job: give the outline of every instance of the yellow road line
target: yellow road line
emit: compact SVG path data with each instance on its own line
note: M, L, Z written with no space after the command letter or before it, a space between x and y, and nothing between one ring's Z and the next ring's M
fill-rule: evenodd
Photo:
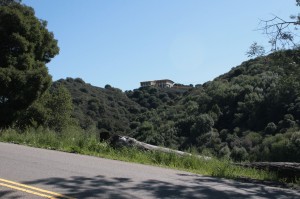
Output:
M37 192L31 191L30 190L21 188L14 186L2 183L0 183L0 186L2 186L17 190L21 191L35 195L36 195L47 198L54 199L54 197L49 195L42 194Z
M0 178L0 182L2 182L1 181L6 183L13 184L11 185L0 183L1 186L2 185L7 187L10 186L10 188L14 187L16 189L22 191L26 190L28 191L24 191L26 192L29 191L35 193L42 192L41 196L42 195L46 195L44 197L47 196L51 198L56 198L52 196L56 196L61 198L70 199L76 199L65 195L50 191L49 191L42 189L34 187L19 183L7 180ZM39 192L35 192L33 191L27 190L28 189L35 190ZM47 195L44 194L48 194L53 195L51 196ZM17 185L18 187L17 187L12 185ZM26 189L25 189L23 189L24 188L28 188ZM21 188L20 187L24 187L22 188ZM20 190L21 189L23 190Z

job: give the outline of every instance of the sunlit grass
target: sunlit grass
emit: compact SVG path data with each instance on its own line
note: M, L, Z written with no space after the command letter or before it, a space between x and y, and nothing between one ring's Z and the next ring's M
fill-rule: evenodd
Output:
M93 132L84 132L80 129L75 127L71 127L59 133L44 128L32 129L28 129L24 131L19 131L15 129L8 129L0 132L0 141L21 144L36 147L63 151L67 152L83 154L112 159L131 162L153 165L175 169L188 171L199 174L224 178L234 179L241 178L246 178L262 180L270 180L277 181L279 180L274 173L236 166L232 164L229 160L219 160L214 158L207 160L194 156L179 156L175 154L171 154L159 152L143 151L133 148L120 148L116 149L103 142L99 142L98 139L97 134Z

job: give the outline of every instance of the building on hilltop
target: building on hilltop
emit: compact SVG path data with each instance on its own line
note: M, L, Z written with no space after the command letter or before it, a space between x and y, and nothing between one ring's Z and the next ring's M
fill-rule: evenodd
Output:
M188 85L180 84L181 83L176 83L171 80L167 79L162 79L164 80L158 80L148 81L140 82L141 87L155 87L166 88L170 88L182 90L186 90L190 89L194 87L192 84Z
M172 88L174 84L175 83L171 80L167 79L162 79L164 80L158 80L148 81L140 82L141 87L146 87L151 86L163 88Z

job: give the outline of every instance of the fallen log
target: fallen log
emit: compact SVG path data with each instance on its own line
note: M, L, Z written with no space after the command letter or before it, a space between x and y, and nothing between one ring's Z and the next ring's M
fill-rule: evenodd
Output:
M135 147L142 150L149 151L157 151L167 153L171 153L182 156L191 156L192 154L185 152L157 146L141 142L133 138L126 136L114 135L110 140L110 144L114 147ZM208 160L212 158L207 156L196 155L196 157L201 158L205 159L203 160Z
M266 170L277 173L279 177L284 178L286 178L292 180L299 179L300 177L300 163L286 162L254 162L250 163L235 163L235 165L246 167L254 168L262 170Z

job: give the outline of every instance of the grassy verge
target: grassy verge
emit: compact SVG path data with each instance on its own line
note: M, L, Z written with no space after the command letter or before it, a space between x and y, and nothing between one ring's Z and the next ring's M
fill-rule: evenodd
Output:
M84 132L80 129L74 127L59 133L49 130L41 128L37 129L31 129L21 132L15 129L8 129L0 132L0 141L4 142L8 142L49 149L58 150L68 152L77 153L125 161L159 166L182 170L205 175L232 179L243 178L248 178L252 179L277 181L279 180L274 173L236 166L232 165L228 160L218 160L216 159L206 160L191 156L178 156L174 154L169 154L158 152L146 152L131 148L114 149L105 143L99 142L96 134L92 132Z

